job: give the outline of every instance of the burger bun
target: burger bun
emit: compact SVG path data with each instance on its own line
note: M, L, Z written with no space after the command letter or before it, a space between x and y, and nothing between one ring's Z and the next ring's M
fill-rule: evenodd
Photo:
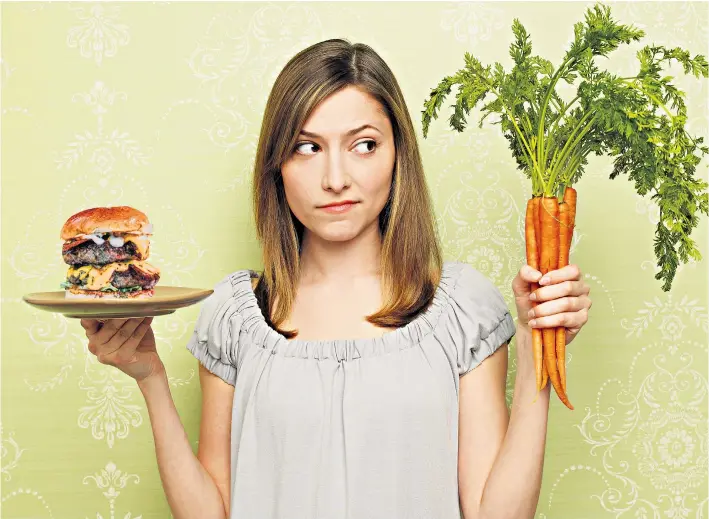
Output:
M123 233L152 234L152 225L144 213L130 206L111 206L109 207L98 207L86 209L71 216L64 224L61 229L60 238L65 241L83 235L106 232Z

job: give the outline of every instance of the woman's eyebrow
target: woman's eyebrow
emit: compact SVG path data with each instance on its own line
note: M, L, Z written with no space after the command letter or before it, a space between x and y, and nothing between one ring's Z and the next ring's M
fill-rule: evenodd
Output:
M381 133L379 129L374 126L370 124L365 124L356 128L352 129L345 133L345 137L349 137L354 135L360 132L365 129L369 128ZM301 130L300 134L307 137L316 138L321 138L321 136L315 133L310 132L305 130Z

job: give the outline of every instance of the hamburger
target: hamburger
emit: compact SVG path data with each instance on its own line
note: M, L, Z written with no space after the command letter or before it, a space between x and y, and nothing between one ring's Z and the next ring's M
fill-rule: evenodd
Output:
M146 298L154 296L154 288L160 277L160 270L146 262L149 256L152 225L144 213L129 206L89 208L73 215L65 222L61 230L60 237L64 242L62 248L63 261L69 265L66 278L60 287L65 289L65 298L96 298L113 299Z

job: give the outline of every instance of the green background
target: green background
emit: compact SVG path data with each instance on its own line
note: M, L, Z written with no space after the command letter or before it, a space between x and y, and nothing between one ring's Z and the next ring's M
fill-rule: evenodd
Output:
M522 222L530 185L517 170L496 125L478 129L477 120L461 135L445 127L449 111L433 124L427 140L421 138L420 113L429 90L443 77L461 68L467 50L487 64L499 61L509 68L510 25L517 16L531 34L535 53L558 63L589 3L192 3L148 2L131 4L9 3L2 4L2 451L2 518L169 518L157 470L146 408L134 382L113 368L101 366L88 351L79 322L31 308L20 300L24 293L57 289L65 274L58 230L69 215L90 206L127 204L145 211L155 226L150 262L163 270L160 284L210 288L230 271L261 266L249 203L250 172L264 105L276 75L291 56L308 45L334 36L370 44L391 66L403 90L415 124L439 220L446 259L470 262L497 283L513 310L510 282L524 261ZM588 325L569 349L568 393L577 410L570 412L554 396L538 518L707 518L707 314L708 256L706 219L695 233L704 260L680 268L671 294L661 292L651 243L658 212L648 199L639 198L626 178L609 181L610 159L594 157L579 185L578 224L570 259L582 268L594 302ZM620 50L598 65L627 76L637 70L635 52L644 44L655 43L707 54L709 3L611 3L614 18L647 30L643 42ZM200 398L196 362L184 348L200 308L196 305L156 319L153 324L178 411L196 448ZM707 81L684 76L673 66L677 86L687 92L690 133L708 136ZM509 397L516 371L511 350ZM697 170L707 178L707 160Z

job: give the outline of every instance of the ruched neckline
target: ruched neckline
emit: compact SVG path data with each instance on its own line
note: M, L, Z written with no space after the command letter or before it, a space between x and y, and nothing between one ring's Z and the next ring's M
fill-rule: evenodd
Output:
M258 274L252 270L239 270L229 275L232 287L233 297L237 305L238 314L243 318L242 332L249 336L251 344L269 350L271 354L308 359L334 359L341 362L382 355L401 350L418 344L433 331L444 309L448 306L458 278L456 264L446 262L443 266L440 282L428 307L411 321L402 327L388 331L378 337L320 340L311 340L295 338L290 340L268 325L261 311L250 280Z

